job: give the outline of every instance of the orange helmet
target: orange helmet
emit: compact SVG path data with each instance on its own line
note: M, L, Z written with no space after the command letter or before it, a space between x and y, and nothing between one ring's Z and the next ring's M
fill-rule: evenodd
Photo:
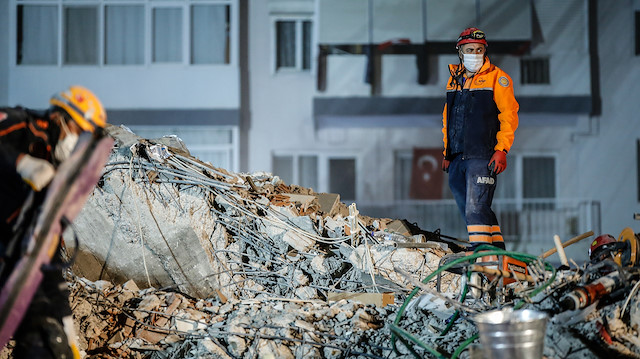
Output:
M589 255L591 260L599 257L603 254L605 254L607 250L612 250L614 246L612 244L617 243L616 239L612 236L608 234L603 234L594 239L590 246L589 251Z
M484 32L474 27L472 27L464 30L460 35L457 40L456 48L464 44L471 43L479 43L485 45L483 46L488 46L485 36Z
M106 113L104 108L98 98L89 90L80 86L71 86L67 91L61 92L52 96L50 100L50 104L61 108L85 131L94 132L97 127L103 128L106 124Z

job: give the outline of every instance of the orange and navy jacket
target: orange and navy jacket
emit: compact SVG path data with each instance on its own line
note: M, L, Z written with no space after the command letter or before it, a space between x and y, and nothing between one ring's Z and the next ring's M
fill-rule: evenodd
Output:
M18 161L21 155L26 154L49 161L53 163L52 149L57 143L60 132L59 126L54 122L50 120L48 112L39 112L19 107L0 107L0 204L0 223L5 224L13 220L29 192L29 187L21 178L16 169Z
M451 76L447 84L447 98L443 113L443 133L444 149L443 153L446 159L451 160L453 155L450 150L447 127L447 122L455 97L460 95L464 91L469 91L471 103L466 108L464 124L464 135L463 154L464 158L484 158L489 159L495 151L500 150L509 151L514 141L514 133L518 125L518 113L519 106L514 95L512 80L508 74L490 62L489 58L485 58L485 62L479 71L473 77L466 79L463 89ZM461 70L460 65L450 64L449 68L451 74L455 74Z

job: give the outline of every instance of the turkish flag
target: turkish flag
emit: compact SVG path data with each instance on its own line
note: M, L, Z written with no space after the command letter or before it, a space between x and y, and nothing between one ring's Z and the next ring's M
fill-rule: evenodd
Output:
M443 156L441 148L413 148L412 168L409 197L413 199L442 199L442 192L444 173L441 168L441 164Z

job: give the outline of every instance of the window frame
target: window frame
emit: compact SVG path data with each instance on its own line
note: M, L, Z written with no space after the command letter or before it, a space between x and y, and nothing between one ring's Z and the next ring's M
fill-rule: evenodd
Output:
M504 199L514 199L516 202L516 209L519 211L523 210L525 201L530 200L541 200L539 201L549 200L549 202L555 203L559 198L559 168L558 162L559 156L557 153L553 153L533 151L527 151L523 152L509 153L507 160L508 165L513 167L515 171L515 192L513 198L497 197L499 196L494 197L494 201ZM554 165L554 196L547 198L528 198L524 197L524 159L527 158L552 158Z
M635 56L640 56L640 10L635 9L634 13L634 17L635 21L634 20L635 36L635 40L634 38L635 44Z
M500 196L497 190L494 200L508 199L516 201L518 209L522 209L524 201L534 198L524 198L524 158L552 158L554 162L554 172L555 176L554 181L554 197L548 198L539 198L542 200L547 200L554 201L559 199L559 167L558 163L559 155L555 153L531 151L523 152L510 152L507 158L508 170L513 170L514 175L513 179L514 193L514 197L504 197ZM402 180L401 176L407 176L411 177L411 166L409 166L409 173L403 174L400 170L401 166L398 162L400 159L411 162L413 155L412 149L402 149L394 151L394 164L395 174L393 179L394 187L399 187L399 184ZM411 200L408 193L405 194L399 193L399 189L394 189L394 200L397 201ZM639 196L638 200L640 201L640 140L638 140L638 145L639 169L638 176ZM448 200L452 198L448 185L444 185L446 191L443 192L443 200ZM500 176L497 187L501 186ZM445 182L448 182L448 173L445 178Z
M551 72L551 65L550 56L532 56L528 57L520 57L520 83L523 85L552 85ZM531 79L526 76L525 77L526 63L532 64L536 61L543 61L544 66L545 64L546 73L542 74L546 82L531 82Z
M235 172L239 172L239 150L239 146L240 132L238 126L218 126L196 125L186 125L182 126L174 125L129 125L128 128L138 136L145 138L156 138L154 133L162 133L162 136L176 135L184 142L191 154L203 161L209 161L205 158L200 158L196 152L203 151L216 151L223 152L228 162L228 167L221 164L212 163L213 166L226 169ZM200 130L204 131L209 130L224 131L228 131L229 137L229 143L193 143L187 135L194 130ZM180 133L181 130L189 130L185 133Z
M313 18L312 14L306 15L296 15L279 14L271 16L271 49L270 53L272 74L285 73L311 73L315 70L314 53L314 43L315 31ZM291 67L278 67L277 58L278 49L277 32L277 24L281 21L291 21L295 22L295 66ZM307 21L310 22L311 34L311 38L309 46L309 69L303 68L304 48L304 43L303 32L304 28L303 24Z
M292 157L293 165L292 163L293 178L292 182L286 185L294 184L298 185L300 179L298 175L299 171L299 158L306 156L317 156L317 188L313 188L314 192L319 193L326 193L330 192L329 162L334 159L350 159L355 161L355 194L356 198L352 199L346 198L346 200L352 200L356 201L362 197L361 191L363 187L362 177L357 174L362 173L362 162L361 155L353 151L344 151L340 152L328 151L328 152L304 150L300 151L290 150L274 150L271 154L271 172L277 176L278 174L274 172L274 157Z
M235 13L238 11L235 0L164 0L160 1L138 0L123 1L119 0L9 0L9 38L11 66L18 67L28 67L32 66L64 68L77 67L106 67L111 68L124 67L159 66L233 66L237 59L233 52L234 42L234 36L239 36L234 30ZM18 62L18 50L21 46L18 39L18 27L17 10L19 6L56 6L57 26L56 40L58 53L55 64L23 64ZM106 6L120 6L139 5L144 7L144 31L143 38L144 44L143 57L143 63L127 64L108 64L105 57L106 53ZM227 20L229 21L225 35L226 47L225 63L191 64L191 8L195 5L218 5L227 6L229 16ZM97 20L95 24L97 33L97 64L65 64L65 9L71 7L93 7L97 8ZM182 11L182 27L181 62L153 62L153 9L163 7L179 7Z

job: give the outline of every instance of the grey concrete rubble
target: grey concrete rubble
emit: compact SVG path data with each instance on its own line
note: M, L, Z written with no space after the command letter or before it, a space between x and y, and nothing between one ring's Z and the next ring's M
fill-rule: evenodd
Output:
M101 181L75 223L76 233L82 239L74 269L74 274L93 280L109 280L117 284L131 279L141 286L160 288L173 287L188 295L200 298L221 295L228 298L247 299L262 295L304 299L324 299L327 291L363 291L361 277L366 275L374 283L379 276L378 291L406 292L411 289L407 282L394 273L393 266L400 266L418 278L437 266L437 261L447 250L446 246L422 249L392 248L392 242L377 240L359 227L372 227L373 219L362 216L357 217L358 232L349 236L348 210L339 202L324 213L316 201L300 204L291 200L289 192L314 198L313 190L286 185L276 177L262 173L250 175L231 174L199 162L167 146L161 151L170 157L150 157L148 148L159 145L139 138L123 129L111 127L112 133L118 142ZM375 220L379 231L390 220Z
M640 357L638 271L636 267L589 265L557 271L539 258L528 263L530 279L501 285L501 278L487 276L468 293L465 288L472 283L466 276L442 270L437 291L434 274L441 271L443 257L463 258L443 242L428 242L401 226L396 219L372 218L358 213L355 203L347 206L334 194L319 194L308 188L285 184L271 173L233 174L195 159L176 136L152 140L139 138L125 128L109 126L108 130L117 142L101 180L73 227L81 242L77 249L67 242L66 253L78 255L67 274L72 293L71 302L83 355L93 358L349 358L468 357L467 343L478 343L474 314L501 308L521 306L550 314L543 346L545 358ZM619 275L625 285L584 309L568 310L559 304L567 294L607 275ZM463 269L470 269L472 263L462 263Z

